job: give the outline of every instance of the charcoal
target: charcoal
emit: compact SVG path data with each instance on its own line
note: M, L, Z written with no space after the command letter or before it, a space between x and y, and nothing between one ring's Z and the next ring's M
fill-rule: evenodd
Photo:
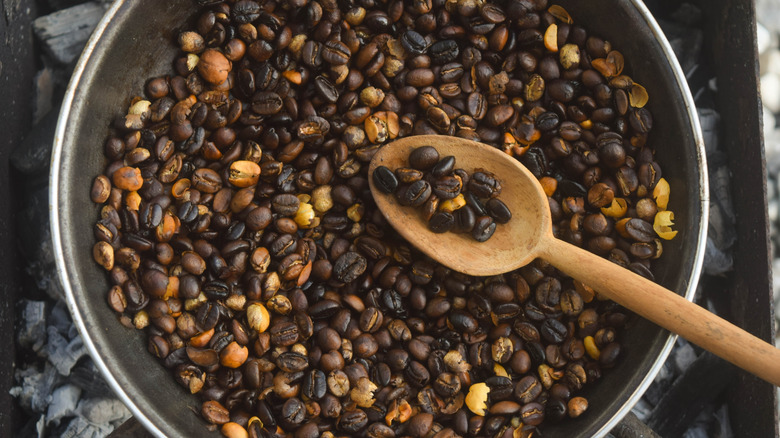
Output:
M46 413L46 424L58 424L63 417L73 416L75 412L81 393L81 389L77 386L70 384L66 384L57 388L51 395L51 400Z
M49 111L27 136L24 140L11 154L10 159L12 166L17 170L23 174L33 178L39 177L45 179L48 175L48 168L49 168L54 136L59 111Z
M87 353L82 341L79 336L70 341L65 338L53 327L49 326L47 330L49 341L46 350L50 360L55 366L61 375L66 376L70 374L70 371L79 359Z
M699 28L687 26L683 24L671 21L663 20L658 20L686 76L693 70L694 66L698 63L703 45L703 32Z
M122 402L114 398L91 398L80 401L77 408L77 413L88 421L93 424L104 424L122 422L127 419L130 415L129 411Z
M23 300L21 304L22 308L21 315L22 315L17 335L17 341L20 346L31 349L37 353L41 351L46 342L46 302L42 301Z
M671 359L672 359L676 373L682 373L690 367L693 362L697 359L697 355L692 345L683 339L679 337L677 342L678 348L674 349Z
M90 358L79 362L71 371L70 382L82 388L84 397L107 398L113 397L113 391L102 378L95 378L100 376L99 372Z
M113 431L113 427L111 425L101 424L96 424L89 421L83 417L78 416L74 418L68 423L67 427L57 435L61 438L103 438Z
M56 62L67 65L76 59L82 51L93 30L105 12L105 5L98 2L89 2L67 8L36 19L33 24L34 33L42 43L45 50Z

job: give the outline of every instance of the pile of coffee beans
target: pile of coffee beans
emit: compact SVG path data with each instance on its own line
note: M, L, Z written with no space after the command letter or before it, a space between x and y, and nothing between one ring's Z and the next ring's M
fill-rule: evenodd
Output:
M438 152L433 146L423 146L413 150L408 157L409 167L401 167L394 171L385 166L378 166L374 171L372 177L376 187L385 194L394 194L400 205L420 208L423 217L428 223L429 229L437 234L452 231L469 234L479 242L485 242L494 234L497 224L505 224L512 218L511 211L498 197L501 191L501 181L494 175L485 169L477 169L471 174L460 168L456 168L456 160L454 156L440 157Z
M109 274L108 303L123 324L146 331L149 348L187 392L202 400L201 418L228 437L423 436L531 437L542 424L582 415L588 404L579 392L620 360L619 332L629 316L621 306L600 299L589 286L568 278L541 260L501 276L477 278L454 272L425 257L397 235L377 209L368 186L367 166L374 153L391 139L414 134L454 135L487 143L519 159L539 179L549 198L555 235L652 279L651 264L663 251L653 223L666 207L669 191L648 140L652 124L645 89L623 73L624 58L606 41L577 26L563 8L543 0L228 0L197 0L193 27L177 34L179 52L170 75L148 79L143 96L129 99L127 112L116 118L103 150L109 162L90 190L93 201L102 206L94 228L94 258Z

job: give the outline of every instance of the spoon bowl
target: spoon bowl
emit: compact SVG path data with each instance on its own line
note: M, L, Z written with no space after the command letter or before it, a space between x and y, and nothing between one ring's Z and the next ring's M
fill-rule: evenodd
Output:
M545 260L567 275L588 285L607 297L664 328L677 334L732 363L776 385L780 385L780 350L669 290L606 259L554 237L548 199L534 175L515 159L490 146L466 139L446 136L422 135L402 138L382 147L373 158L369 168L369 183L377 205L391 225L409 242L432 258L455 270L469 275L484 276L501 274L528 264L537 257ZM402 206L391 196L381 192L373 183L373 171L382 164L391 169L407 166L407 158L412 150L423 146L434 146L442 157L450 155L455 157L456 166L470 172L482 168L495 174L502 184L501 199L511 210L513 216L508 223L497 227L492 237L484 242L479 242L466 235L451 232L439 234L430 231L415 208Z
M478 242L468 234L456 233L438 234L430 231L415 208L401 206L395 197L378 192L371 177L369 182L376 203L391 223L401 225L394 227L403 237L429 256L455 270L477 276L497 275L526 265L538 256L540 243L545 235L552 237L551 216L546 195L532 173L517 160L511 159L501 151L478 142L461 138L435 135L422 135L402 138L381 148L372 159L369 169L370 176L376 167L383 165L391 169L408 166L406 160L412 150L423 145L434 146L442 157L451 155L456 157L456 165L470 173L480 168L488 170L497 175L512 176L501 178L502 188L500 198L509 208L513 216L507 224L497 226L494 235L486 242Z

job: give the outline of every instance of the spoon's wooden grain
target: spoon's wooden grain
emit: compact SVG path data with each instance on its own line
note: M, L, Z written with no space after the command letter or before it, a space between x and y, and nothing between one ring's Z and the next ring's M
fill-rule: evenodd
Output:
M780 387L780 350L736 326L676 294L603 258L554 237L547 197L535 177L515 159L494 148L474 141L448 136L425 135L402 138L386 145L377 152L369 166L369 183L376 203L388 221L406 240L431 257L454 270L475 276L488 276L507 272L528 264L537 257L547 261L566 274L586 284L632 311L771 383ZM513 215L509 223L498 226L492 238L481 244L467 235L452 233L437 234L429 231L416 208L400 206L394 197L377 191L371 177L375 168L381 165L394 169L407 165L407 158L412 149L426 145L434 146L442 157L452 155L456 157L456 166L471 172L480 167L494 173L503 182L500 198L510 209Z

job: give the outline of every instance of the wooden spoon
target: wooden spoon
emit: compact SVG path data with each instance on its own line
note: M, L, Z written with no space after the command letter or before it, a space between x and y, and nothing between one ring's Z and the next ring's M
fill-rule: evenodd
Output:
M497 275L523 266L538 258L545 260L567 275L592 287L600 293L658 325L679 335L703 348L775 385L780 387L780 350L663 287L588 251L553 237L548 199L534 175L515 159L494 148L474 141L449 136L423 135L402 138L382 147L371 160L369 171L369 183L376 203L388 221L406 240L437 261L459 272L477 276ZM478 168L489 170L499 178L503 187L500 198L511 210L513 217L507 224L499 225L491 238L482 244L469 235L457 233L435 234L428 229L416 208L399 206L394 196L383 193L375 187L372 176L376 167L383 165L393 169L408 166L407 159L413 149L427 145L434 146L442 157L450 155L456 157L456 166L471 172Z

